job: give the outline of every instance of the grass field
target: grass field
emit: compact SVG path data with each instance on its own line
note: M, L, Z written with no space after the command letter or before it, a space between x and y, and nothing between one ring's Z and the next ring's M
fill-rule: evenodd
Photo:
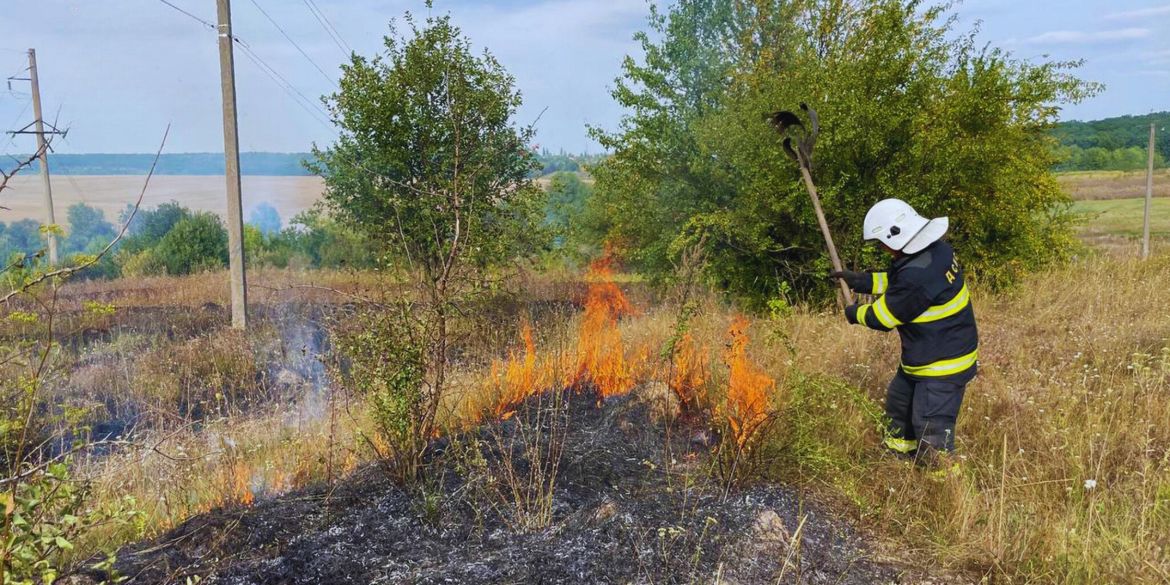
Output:
M1130 172L1112 171L1063 172L1057 175L1057 181L1066 192L1076 200L1100 200L1144 197L1146 189L1146 175L1144 171ZM1154 182L1154 197L1170 197L1170 169L1160 169L1155 171Z
M1080 236L1090 244L1111 246L1132 241L1142 236L1144 208L1145 202L1144 198L1097 200L1077 201L1073 207L1076 212L1084 214L1085 222L1080 229ZM1159 240L1170 239L1170 198L1156 198L1151 201L1150 235L1152 239Z
M980 376L969 386L957 432L963 464L960 473L935 481L883 453L872 421L898 357L898 338L850 326L837 313L808 306L750 319L751 369L769 385L775 420L757 481L798 486L878 537L877 555L962 576L937 582L1037 583L1165 582L1170 570L1170 432L1164 422L1170 414L1170 348L1166 348L1165 307L1157 298L1170 279L1170 256L1158 253L1149 262L1098 256L1033 276L1009 293L973 292L981 322ZM316 361L302 328L315 312L299 283L365 295L371 275L274 271L251 279L257 301L267 308L247 335L226 328L225 273L71 284L63 307L99 298L117 308L61 374L60 397L87 398L95 404L140 403L179 422L158 422L148 442L170 458L140 448L84 465L102 502L133 494L147 514L141 535L157 534L217 505L248 505L253 495L272 495L344 472L370 458L361 399L341 391L344 412L355 412L332 423L327 401L288 399L315 376L293 374ZM631 296L636 312L623 319L609 347L631 365L628 391L655 387L671 369L654 359L674 331L681 307ZM686 331L700 366L699 385L721 413L729 375L727 341L736 308L713 295L703 295ZM458 374L458 401L492 400L487 362L518 345L513 314L463 356ZM573 327L535 318L528 359L510 358L500 372L557 360L559 350L581 348ZM182 417L176 405L194 401L218 409L203 430ZM526 294L539 289L542 302L572 297L566 284L537 279Z
M102 210L108 220L114 222L125 207L136 200L143 187L145 176L82 176L54 175L52 183L57 222L67 224L66 210L72 204L82 202ZM248 220L248 211L264 201L275 207L286 224L295 215L311 207L322 195L323 181L317 177L273 176L244 176L242 185L244 220ZM221 215L226 215L226 188L224 178L219 176L179 176L159 175L151 178L150 186L143 200L144 207L152 207L175 200L192 209L211 211ZM44 216L43 192L41 178L35 173L24 173L13 178L9 185L11 189L0 195L0 205L9 209L0 211L0 220L9 223L26 217L41 220Z

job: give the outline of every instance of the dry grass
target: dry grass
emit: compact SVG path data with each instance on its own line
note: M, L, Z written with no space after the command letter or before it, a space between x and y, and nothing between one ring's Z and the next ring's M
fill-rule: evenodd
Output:
M799 308L791 314L756 319L750 328L749 358L776 382L773 405L781 406L761 471L763 480L800 482L879 535L889 555L921 565L930 564L1013 583L1165 582L1170 576L1170 382L1169 312L1161 298L1170 285L1170 256L1159 246L1149 262L1100 256L1031 277L1008 294L973 294L981 331L981 372L968 388L957 432L963 473L937 481L882 453L874 418L898 360L897 336L848 326L839 314ZM308 388L270 409L216 411L199 431L184 423L144 434L133 449L78 464L97 480L96 494L105 501L132 494L148 513L144 533L156 533L194 513L335 475L363 461L361 405L329 409L329 388ZM187 380L242 379L271 359L274 330L261 327L245 339L230 332L201 333L195 337L147 340L147 354L180 361ZM209 301L226 304L226 281L221 273L187 277L73 285L69 294L135 304L196 308ZM525 355L512 326L485 335L452 378L449 426L474 419L498 398L499 386L489 379L490 359ZM635 299L636 313L619 324L627 356L646 356L633 374L641 388L661 388L672 378L672 364L660 358L677 324L678 307ZM686 330L707 355L709 400L716 405L723 399L728 372L723 360L734 309L713 295L702 298ZM533 323L538 360L573 361L580 318L561 314ZM120 387L119 379L146 381L174 396L158 366L105 366L100 362L72 373L75 385ZM306 275L276 271L254 278L273 292L272 303L286 301ZM310 278L357 294L376 284L374 276L315 272ZM540 281L534 287L566 296L573 287ZM142 353L135 342L113 340L127 356ZM227 382L196 388L206 392Z
M1065 191L1075 200L1106 200L1144 197L1146 192L1146 175L1144 170L1135 172L1111 171L1070 172L1057 174L1057 181ZM1170 197L1170 169L1157 169L1154 178L1154 197Z
M875 431L859 439L855 429L869 427L869 420L831 380L843 380L878 401L897 363L897 338L845 325L840 316L803 312L774 326L796 349L791 363L775 363L772 370L790 389L809 383L793 376L824 376L812 385L828 412L793 413L792 417L821 418L839 431L815 434L825 453L836 458L802 476L817 485L827 485L865 523L885 534L894 550L926 552L945 567L977 571L1015 582L1164 582L1170 571L1170 365L1166 304L1160 300L1170 282L1170 256L1160 255L1146 262L1100 258L1033 277L1013 292L995 297L974 297L981 330L980 376L969 385L957 432L964 463L962 475L935 482L894 459L881 458Z

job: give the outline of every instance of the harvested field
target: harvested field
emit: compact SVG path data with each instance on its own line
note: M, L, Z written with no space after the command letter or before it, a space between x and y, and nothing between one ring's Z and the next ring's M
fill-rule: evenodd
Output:
M1076 200L1106 200L1144 197L1146 190L1146 171L1133 172L1111 171L1090 171L1061 173L1057 175L1057 181L1065 191ZM1170 169L1155 170L1154 183L1154 197L1170 197Z
M102 210L110 221L117 221L120 212L136 200L143 187L145 176L128 175L114 176L83 176L53 175L52 183L57 220L63 225L67 223L65 213L70 204L82 202ZM295 215L309 208L321 197L324 182L318 177L292 176L244 176L242 187L245 222L249 210L264 201L274 206L286 224ZM175 200L192 209L211 211L221 215L226 214L226 185L223 176L187 176L157 175L151 178L150 186L143 200L143 206L150 207ZM13 178L1 204L10 210L0 210L0 221L10 222L25 218L43 219L44 213L42 179L35 173L23 173Z

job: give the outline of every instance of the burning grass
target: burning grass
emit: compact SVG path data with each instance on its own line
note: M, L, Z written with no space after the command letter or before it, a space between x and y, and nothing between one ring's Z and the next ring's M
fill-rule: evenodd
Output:
M514 319L507 351L478 346L461 355L444 427L459 432L490 424L520 424L524 407L548 389L573 388L578 400L612 402L626 395L662 391L671 397L668 415L690 409L712 418L691 418L725 429L726 445L751 446L762 462L746 480L802 484L882 537L887 554L913 563L1014 582L1160 582L1170 574L1170 406L1170 351L1162 293L1170 284L1170 257L1161 251L1148 262L1098 257L1032 277L1014 290L996 296L974 295L982 336L980 376L969 386L957 433L963 472L936 482L882 453L878 431L883 391L899 359L897 337L848 326L840 316L799 307L790 315L751 322L712 297L701 298L694 318L677 330L679 307L633 302L611 277L612 263L595 265L579 302L583 310L570 318ZM142 533L153 534L220 505L232 507L343 474L370 459L368 445L378 441L358 402L327 407L319 387L315 393L281 391L277 408L215 410L198 425L182 424L139 432L135 447L75 463L93 479L99 502L132 495L147 513ZM200 359L223 360L222 379L270 383L276 378L262 364L296 359L304 343L282 338L280 326L262 326L246 340L217 329L133 336L113 323L114 338L98 340L69 378L74 387L132 388L139 372L130 357L169 356L194 369ZM566 467L542 467L539 491L523 492L527 475L512 476L513 493L525 493L525 527L556 522L556 483ZM539 443L546 454L576 462L587 455L553 443ZM671 474L695 464L666 458L659 463ZM140 300L154 293L121 283ZM204 372L189 380L221 379ZM200 389L214 398L216 384Z

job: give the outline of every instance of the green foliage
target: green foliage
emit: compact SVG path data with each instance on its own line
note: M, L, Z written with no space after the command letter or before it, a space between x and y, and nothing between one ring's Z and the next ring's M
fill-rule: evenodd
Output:
M332 113L343 133L328 151L315 150L309 168L326 179L325 199L337 220L364 232L393 251L399 261L433 279L447 278L456 264L488 265L507 259L533 243L534 232L538 232L538 190L529 177L536 164L527 146L532 129L517 129L510 121L521 101L512 78L489 53L479 58L447 17L427 19L425 28L418 28L408 14L413 39L385 38L385 54L369 59L355 55L352 62L342 67L341 91L328 99Z
M1058 159L1062 161L1054 169L1061 171L1081 171L1096 170L1129 171L1145 170L1148 166L1148 144L1145 148L1134 146L1110 150L1100 147L1082 148L1076 145L1061 147L1056 150ZM1166 160L1162 152L1155 150L1154 166L1159 169L1166 167Z
M595 209L591 204L593 189L574 172L561 171L552 175L546 188L545 223L553 237L553 247L573 260L594 255L600 251L596 244L604 235L598 227L605 219L596 215Z
M388 310L365 312L357 317L358 326L346 329L334 337L336 355L341 358L336 369L342 383L369 402L377 432L384 441L388 452L378 454L397 481L409 484L419 479L422 472L422 458L427 443L432 436L434 414L429 407L433 387L428 387L426 378L427 345L423 340L422 327L411 315L410 305L401 302Z
M1053 129L1052 134L1060 141L1062 162L1056 167L1060 170L1131 170L1144 169L1147 164L1147 154L1150 123L1155 124L1157 129L1155 142L1156 166L1162 167L1170 156L1170 136L1164 128L1170 120L1170 112L1158 112L1140 116L1123 116L1088 122L1076 121L1062 122Z
M171 275L180 275L222 268L228 264L228 246L227 233L218 216L210 212L198 212L178 221L162 238L152 252Z
M1061 103L1079 101L1098 89L1067 74L1076 63L1031 64L975 43L974 35L957 36L939 8L925 8L917 1L883 0L862 5L845 2L740 3L729 0L686 0L673 5L667 14L652 11L651 33L639 35L646 58L640 63L628 58L613 97L632 111L613 134L594 129L594 136L615 155L591 171L597 182L595 204L607 220L605 236L644 272L668 272L672 255L703 238L707 243L710 267L719 284L760 306L787 281L800 297L829 297L827 252L796 163L785 159L777 136L761 115L807 102L817 110L822 124L812 172L839 250L848 264L861 268L878 267L879 253L862 247L861 223L868 206L890 196L904 199L928 216L949 215L952 227L950 235L970 271L995 284L1009 283L1020 272L1063 258L1072 246L1066 200L1049 171L1055 162L1051 130Z
M142 514L133 498L127 498L108 509L93 509L89 497L88 483L72 480L69 476L67 462L47 464L42 470L31 474L1 496L4 507L4 525L0 533L0 584L27 585L54 582L66 569L67 560L77 541L100 527L115 530L130 530L134 537L142 537ZM111 555L98 564L108 568L114 563ZM117 575L112 575L113 582L117 582Z
M118 235L112 223L106 220L103 211L79 202L69 206L67 214L70 227L68 237L63 240L60 252L64 255L98 252L112 241Z

